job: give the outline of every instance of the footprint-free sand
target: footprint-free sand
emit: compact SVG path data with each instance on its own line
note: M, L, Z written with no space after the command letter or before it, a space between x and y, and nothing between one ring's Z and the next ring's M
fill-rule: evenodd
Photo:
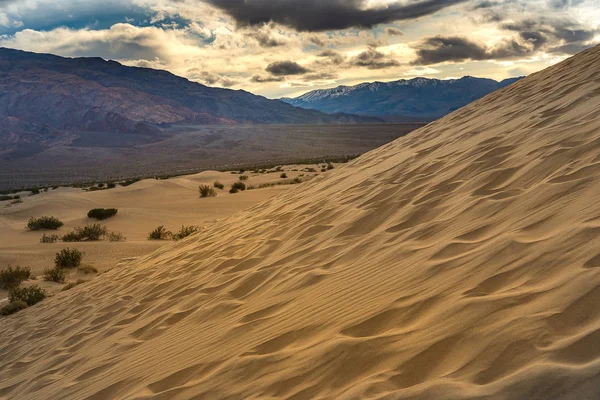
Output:
M512 85L346 165L227 218L182 242L174 243L0 321L0 396L12 399L468 399L591 399L600 397L600 207L600 46Z

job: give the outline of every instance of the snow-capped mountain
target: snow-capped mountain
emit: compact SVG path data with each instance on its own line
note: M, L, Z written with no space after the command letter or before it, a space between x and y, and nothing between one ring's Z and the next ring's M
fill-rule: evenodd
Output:
M406 79L390 82L383 82L363 83L353 86L340 86L335 88L312 91L296 98L282 98L281 100L298 107L317 110L329 113L348 113L379 116L398 116L428 119L435 119L441 117L478 99L496 90L507 86L522 78L510 78L500 82L490 79L466 76L462 78L445 80L422 78Z

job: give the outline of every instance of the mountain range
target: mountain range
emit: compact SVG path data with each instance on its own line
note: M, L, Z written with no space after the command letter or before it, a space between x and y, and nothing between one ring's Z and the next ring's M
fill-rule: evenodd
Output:
M330 113L346 113L375 116L388 117L392 116L425 120L433 120L444 116L490 93L507 86L522 78L510 78L499 82L489 79L467 76L459 79L450 79L446 80L419 78L389 82L382 82L364 83L354 86L339 86L335 88L312 91L295 98L282 98L281 100L295 106Z
M53 55L27 52L0 47L0 145L11 145L69 138L82 131L121 133L133 133L147 135L158 134L164 126L172 124L191 124L196 125L249 123L254 124L301 123L324 124L370 122L378 119L339 114L330 115L317 111L298 108L281 101L273 100L244 91L208 87L174 75L166 71L126 66L114 61L107 61L100 58L65 58Z

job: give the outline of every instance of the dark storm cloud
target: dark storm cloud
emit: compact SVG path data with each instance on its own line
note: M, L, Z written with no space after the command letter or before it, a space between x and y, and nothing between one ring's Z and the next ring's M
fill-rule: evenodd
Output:
M282 82L286 79L284 77L266 76L266 77L258 75L254 75L250 80L251 82L258 83Z
M272 63L267 66L266 71L270 73L275 76L279 76L300 75L310 72L309 70L295 62L291 61L281 61Z
M299 31L318 31L339 30L354 27L370 28L376 25L401 20L409 20L432 14L445 8L457 4L466 2L469 0L427 0L413 1L407 4L401 3L393 3L386 7L374 8L365 8L365 0L217 0L205 0L210 4L224 11L236 20L238 24L243 26L254 25L261 25L265 23L274 22L293 28Z
M572 6L576 6L583 3L585 1L583 0L548 0L548 2L549 6L555 9L560 9L567 8Z
M478 61L485 60L510 58L527 55L533 50L521 45L515 41L506 41L499 46L494 48L489 48L462 37L445 37L439 36L427 39L416 49L417 55L417 59L411 64L420 65L427 65L445 62L460 62L470 60Z
M369 46L367 50L357 55L357 56L350 60L350 64L354 66L365 67L371 69L382 69L401 65L398 61L392 58L377 50L376 46Z

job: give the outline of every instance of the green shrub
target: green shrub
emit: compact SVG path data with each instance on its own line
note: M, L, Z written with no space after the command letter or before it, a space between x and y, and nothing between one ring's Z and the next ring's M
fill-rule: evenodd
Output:
M39 218L30 218L27 225L28 230L35 231L44 229L49 230L57 230L64 225L61 221L54 217L43 216Z
M112 182L111 182L107 184L107 188L110 189L116 188L116 184Z
M199 231L199 228L195 226L182 226L180 230L176 233L172 235L173 240L180 240L189 236Z
M249 177L245 175L243 175L239 177L240 182L241 181L244 181L249 179Z
M329 170L335 169L334 168L334 167L332 163L328 163L327 168Z
M71 289L77 286L86 282L87 281L83 279L79 279L75 282L71 282L64 286L61 291L66 291Z
M288 177L286 173L282 173L280 176L280 178L285 179Z
M239 192L239 190L233 187L232 187L229 192L231 194L235 194Z
M0 309L0 315L7 316L15 313L24 309L28 307L27 303L21 300L17 300L17 301L10 302Z
M78 266L77 270L79 273L88 274L93 274L98 273L98 271L95 267L88 265L83 265L79 267Z
M40 193L40 189L36 188L32 188L34 189L31 189L31 196L35 195L39 195Z
M53 243L57 242L60 238L59 235L56 234L46 235L45 232L40 240L41 243Z
M9 290L19 286L22 282L27 280L31 278L31 273L30 268L17 266L13 268L12 266L9 266L5 269L0 270L0 288L2 289Z
M202 198L215 197L217 196L215 189L207 185L200 185L199 188L200 197Z
M31 286L23 288L15 288L10 291L8 296L9 302L24 301L29 307L43 300L47 296L45 290L36 285Z
M302 183L302 180L298 177L297 177L292 181L297 184Z
M215 181L213 185L214 185L215 188L223 190L225 186L225 185L218 181Z
M108 240L111 242L122 242L126 241L126 237L121 233L115 232L109 232L107 236Z
M60 283L64 283L66 280L66 271L63 269L57 266L53 267L55 268L46 268L43 273L44 275L45 280Z
M234 192L230 191L230 193L237 193L238 191L242 191L246 190L246 186L244 183L240 181L241 182L236 182L232 185L231 189L233 190L233 189L237 190Z
M88 212L87 217L99 220L104 220L112 217L117 214L118 210L119 209L109 208L111 209L96 208L98 209L93 209Z
M57 253L55 257L55 266L61 268L73 268L78 267L81 263L83 256L82 252L76 249L72 249L66 248Z
M148 237L148 240L167 240L171 238L173 233L167 230L161 225L151 232Z
M104 239L107 233L107 228L98 224L91 224L93 225L88 225L82 228L76 226L75 230L63 236L62 239L63 242L71 242L94 241L98 241Z

